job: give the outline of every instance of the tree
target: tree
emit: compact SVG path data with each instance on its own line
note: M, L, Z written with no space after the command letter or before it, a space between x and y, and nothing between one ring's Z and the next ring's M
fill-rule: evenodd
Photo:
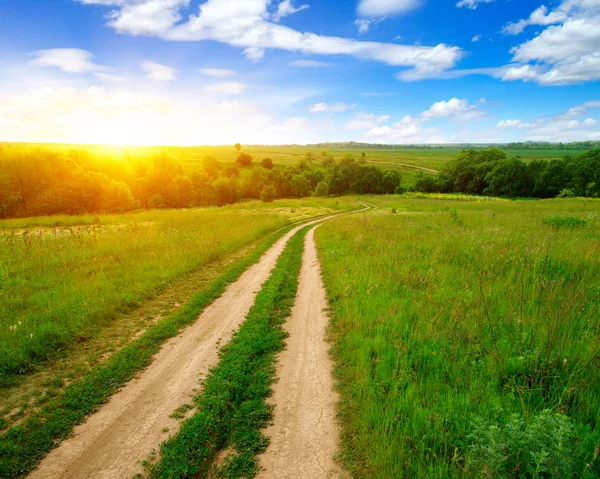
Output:
M314 192L314 196L321 197L325 197L329 195L329 186L327 182L323 180L321 181L320 181L316 187Z
M240 174L238 169L234 167L230 167L226 169L224 173L226 177L231 178L239 178Z
M235 150L236 149L239 153L242 147L240 143L236 143L234 146Z
M218 206L222 206L228 204L234 203L236 198L234 184L231 179L227 178L218 178L213 184L214 189Z
M485 180L489 185L483 193L499 196L516 197L524 197L531 196L533 189L533 182L528 173L528 168L523 162L515 158L503 160L495 166L492 171L487 174Z
M269 158L264 158L261 163L262 167L269 170L273 169L273 161Z
M488 173L500 162L506 159L506 154L500 150L495 148L491 148L486 150L470 150L461 152L447 167L447 175L454 185L454 189L459 192L475 194L482 194L485 189L489 186L485 179Z
M268 184L270 185L265 185L262 190L260 196L261 201L265 202L266 203L270 203L274 201L276 197L277 193L276 188L272 185Z
M203 168L208 176L214 179L218 177L223 167L222 163L215 158L211 156L207 156L203 161Z
M240 165L241 166L251 166L253 159L253 158L250 154L244 153L240 153L237 158L236 163Z

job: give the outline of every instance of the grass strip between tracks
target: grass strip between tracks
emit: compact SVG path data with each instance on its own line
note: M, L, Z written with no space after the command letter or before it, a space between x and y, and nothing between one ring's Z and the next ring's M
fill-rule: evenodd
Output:
M183 423L180 431L161 446L160 459L157 464L150 466L150 477L155 478L196 478L219 477L232 479L253 477L259 469L256 455L265 450L269 440L260 432L271 420L273 407L265 402L272 393L271 386L275 379L275 355L284 348L284 341L287 335L282 326L289 316L296 297L303 253L303 241L309 226L292 238L268 280L257 296L256 301L243 324L230 342L220 351L220 361L203 382L203 390L193 399L198 412Z
M182 328L192 323L202 311L222 294L228 285L236 281L247 268L258 261L267 250L271 246L291 228L286 228L270 235L248 255L228 267L221 276L204 289L193 296L179 309L149 329L142 335L109 358L106 362L91 370L83 377L72 384L45 406L34 416L26 420L21 424L10 429L0 436L0 478L7 479L22 477L34 469L46 454L72 433L74 426L83 423L87 417L108 401L109 397L151 363L154 356L166 340L177 335Z

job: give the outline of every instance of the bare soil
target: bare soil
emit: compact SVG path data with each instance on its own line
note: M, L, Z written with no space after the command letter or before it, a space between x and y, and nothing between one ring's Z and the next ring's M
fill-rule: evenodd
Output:
M278 381L275 385L272 401L275 406L273 425L265 431L271 442L267 450L260 458L261 471L257 477L261 479L325 479L339 477L342 471L334 459L339 449L339 436L336 414L338 395L334 389L332 374L332 363L328 353L330 347L325 338L329 319L326 312L327 304L314 238L315 227L306 235L304 255L297 297L291 317L286 323L286 329L289 333L286 350L279 355L277 371Z

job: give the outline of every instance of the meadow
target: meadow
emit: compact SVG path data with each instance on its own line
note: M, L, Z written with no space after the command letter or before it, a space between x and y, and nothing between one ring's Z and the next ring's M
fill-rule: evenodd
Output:
M316 234L332 316L330 331L341 397L340 414L343 443L341 458L354 478L600 478L600 202L592 200L511 201L496 199L420 195L370 199L379 209L363 215L343 218L320 227Z
M282 201L273 206L258 202L249 202L222 208L202 208L187 210L157 210L118 215L28 218L0 221L0 348L0 384L9 385L15 376L31 370L73 343L85 342L107 324L124 313L139 306L156 295L173 281L224 257L290 223L350 206L337 200L315 199Z

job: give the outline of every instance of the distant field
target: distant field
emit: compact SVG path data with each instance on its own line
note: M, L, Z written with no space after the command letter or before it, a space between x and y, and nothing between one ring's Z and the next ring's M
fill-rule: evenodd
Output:
M72 341L82 341L120 313L139 305L153 296L171 281L244 246L289 223L350 207L347 201L332 199L308 199L304 200L284 200L269 204L253 201L222 208L202 208L187 210L154 210L121 215L43 217L0 221L0 376L0 382L9 375L24 371L50 356L58 349L68 347Z
M551 477L592 479L600 477L598 457L600 404L600 202L578 200L512 201L498 199L457 201L424 198L372 197L379 210L326 224L316 232L325 282L332 309L331 333L342 399L340 412L343 429L343 458L354 478L518 478Z
M255 165L265 158L271 158L276 166L297 166L310 152L314 157L313 165L319 167L323 158L322 151L338 161L348 154L360 159L364 152L367 162L383 168L391 167L399 171L403 178L402 184L406 187L414 185L419 170L404 165L409 165L438 171L463 150L459 149L349 149L345 148L319 149L304 147L243 147L243 151L253 155ZM197 170L201 161L208 156L214 157L228 166L233 166L239 152L232 146L208 147L130 147L51 145L50 148L65 151L81 148L89 151L94 155L125 159L131 158L149 157L164 150L181 163L186 174L190 174ZM506 150L507 157L520 157L525 161L537 159L552 159L569 155L576 156L584 152L584 150ZM240 168L240 175L245 176L250 174L252 168ZM40 145L47 149L49 145Z

